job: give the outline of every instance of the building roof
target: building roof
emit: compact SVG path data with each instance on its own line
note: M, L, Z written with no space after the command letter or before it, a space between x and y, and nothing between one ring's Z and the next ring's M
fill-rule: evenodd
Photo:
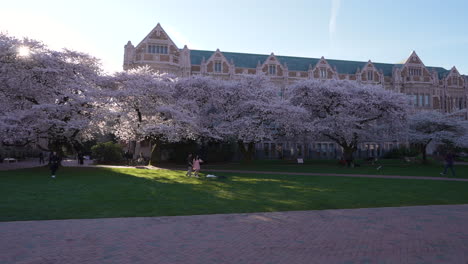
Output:
M262 64L270 55L227 52L221 52L229 62L233 61L236 67L249 68L256 68L258 63ZM291 71L308 71L310 65L315 66L320 59L316 58L293 57L289 56L275 56L279 61L283 65L287 64L288 69ZM339 74L355 74L358 68L362 69L368 62L352 61L325 59L331 67L336 69ZM203 59L208 60L216 51L196 50L190 50L191 64L194 65L200 65ZM403 64L376 63L372 62L375 67L383 72L385 76L391 76L394 67L403 67ZM440 67L425 67L430 71L435 70L438 74L440 79L450 72L450 71Z

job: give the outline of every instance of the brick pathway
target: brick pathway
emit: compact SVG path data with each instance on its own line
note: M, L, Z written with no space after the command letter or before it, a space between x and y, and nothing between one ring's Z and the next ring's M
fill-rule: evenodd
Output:
M446 206L425 206L386 208L283 212L265 213L162 217L35 221L13 222L0 223L0 264L19 263L23 264L56 263L76 264L135 263L199 264L217 263L266 263L338 263L342 264L361 263L468 263L468 205L450 205Z

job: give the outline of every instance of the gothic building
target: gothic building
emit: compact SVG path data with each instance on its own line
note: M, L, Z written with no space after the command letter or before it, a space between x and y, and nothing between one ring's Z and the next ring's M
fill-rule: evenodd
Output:
M355 81L383 86L384 88L410 95L413 103L417 109L437 109L444 112L450 112L467 108L468 90L468 76L461 75L454 65L450 70L440 67L426 67L414 50L404 64L377 63L370 60L366 62L324 59L324 57L318 58L313 58L278 56L273 53L269 55L231 52L196 50L190 50L186 45L180 50L175 44L170 37L158 23L140 43L134 47L130 40L124 48L124 58L123 69L127 70L139 66L147 65L158 71L170 73L183 77L193 75L206 75L215 78L231 79L244 74L265 74L270 77L272 81L282 88L298 80L309 79L330 79ZM374 148L386 148L375 143Z

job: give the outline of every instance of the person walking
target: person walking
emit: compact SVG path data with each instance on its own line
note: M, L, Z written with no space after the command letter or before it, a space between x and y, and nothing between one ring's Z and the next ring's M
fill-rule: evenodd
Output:
M452 176L455 177L454 162L454 158L452 153L450 152L449 152L445 155L444 160L445 164L444 167L444 171L439 175L445 176L449 167L451 170Z
M39 154L39 164L44 164L45 163L44 156L43 152L41 151Z
M57 154L57 152L54 152L50 155L49 160L49 165L51 172L51 177L54 178L56 177L56 170L57 172L59 165L60 167L61 159Z
M193 168L193 156L190 152L189 154L186 161L187 163L187 171L186 175L187 177L191 177L192 176Z
M200 159L198 155L197 154L194 160L193 158L193 169L195 177L199 178L199 172L201 168L200 163L203 163L203 160Z

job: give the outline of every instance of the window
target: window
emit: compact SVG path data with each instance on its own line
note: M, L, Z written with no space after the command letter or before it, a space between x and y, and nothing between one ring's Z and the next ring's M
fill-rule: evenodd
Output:
M423 106L423 95L419 95L419 106Z
M276 75L276 65L269 65L268 69L270 70L268 71L270 75Z
M217 72L221 72L222 70L222 66L221 62L215 62L214 65L214 71Z
M327 78L327 69L325 68L320 68L320 78L324 79Z
M421 68L409 68L409 75L412 76L420 76L422 75L422 71Z
M367 71L367 77L368 81L372 81L373 79L373 71Z
M159 54L168 54L168 47L165 45L148 45L148 53Z
M412 95L413 99L412 102L413 100L414 105L417 105L418 101L417 99L417 95Z
M452 83L454 86L458 86L458 77L453 77L452 79Z
M425 106L429 106L429 95L427 94L425 95L424 96L425 101L424 104Z

